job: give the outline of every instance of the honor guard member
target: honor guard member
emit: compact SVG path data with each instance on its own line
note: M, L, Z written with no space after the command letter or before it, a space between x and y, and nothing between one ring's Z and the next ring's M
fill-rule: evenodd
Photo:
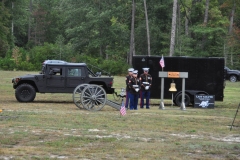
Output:
M130 91L129 81L132 77L134 69L133 68L129 68L128 71L128 75L127 75L125 80L126 82L126 97L125 108L128 109L129 101L131 92L130 94L129 90Z
M140 108L144 108L144 99L146 99L146 109L149 109L149 104L150 94L150 90L152 83L152 77L149 73L148 75L149 69L150 68L143 68L144 73L140 75L140 78L139 78L141 86L140 97L141 101L140 106Z
M140 83L139 79L137 77L138 71L136 70L133 71L133 77L129 80L130 92L129 90L130 94L130 110L137 110L138 100L139 97Z

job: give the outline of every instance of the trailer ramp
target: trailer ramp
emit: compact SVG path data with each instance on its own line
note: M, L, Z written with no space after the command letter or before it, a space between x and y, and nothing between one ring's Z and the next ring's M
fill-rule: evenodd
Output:
M106 101L106 105L108 105L118 110L120 110L121 106L122 105L118 103L107 99Z

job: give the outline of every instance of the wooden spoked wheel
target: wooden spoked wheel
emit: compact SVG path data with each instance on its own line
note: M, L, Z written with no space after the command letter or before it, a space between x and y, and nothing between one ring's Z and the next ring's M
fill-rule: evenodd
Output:
M104 106L106 102L107 98L106 92L105 91L101 86L97 85L88 85L82 90L81 97L81 103L85 109L89 110L90 111L97 111L101 110Z
M84 88L90 84L81 84L79 85L74 89L73 94L73 100L75 105L80 109L84 109L84 108L81 102L81 94Z

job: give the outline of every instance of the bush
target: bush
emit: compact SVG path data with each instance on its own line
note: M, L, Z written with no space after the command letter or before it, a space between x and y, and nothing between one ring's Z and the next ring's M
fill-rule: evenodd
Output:
M0 58L0 68L4 70L14 70L15 66L15 65L14 61L7 57L3 58Z
M34 64L33 66L33 64L29 62L23 61L24 62L19 62L21 63L17 66L17 70L31 71L37 70L35 66Z
M112 56L111 55L112 59L106 60L100 57L94 57L87 55L74 54L71 50L71 46L69 46L68 50L66 49L60 58L58 53L59 49L56 48L59 46L52 44L46 43L45 42L43 46L36 46L29 51L28 51L22 48L16 47L15 47L11 50L9 50L9 52L5 58L0 59L0 68L4 70L10 70L17 69L15 70L36 71L41 70L41 64L44 60L51 59L55 59L64 60L69 62L86 63L91 70L95 73L100 69L109 73L112 75L125 75L127 72L127 70L130 66L120 57L116 57ZM66 59L61 59L64 58Z
M76 57L76 62L82 63L86 63L88 66L94 73L98 71L97 68L99 68L105 71L110 73L112 75L125 75L127 72L128 67L129 69L129 65L127 63L120 60L119 61L111 60L105 60L101 58L91 57L84 55L80 55Z
M125 64L127 63L120 61L106 60L101 64L101 68L104 70L108 70L111 74L116 75L122 75L127 73L127 69L129 68L128 64Z

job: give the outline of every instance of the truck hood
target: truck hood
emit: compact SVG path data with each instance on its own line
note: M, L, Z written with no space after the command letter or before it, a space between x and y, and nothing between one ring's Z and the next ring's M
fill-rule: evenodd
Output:
M32 78L42 76L44 75L41 74L28 74L21 76L15 78L18 78L25 79Z
M229 70L229 72L236 73L240 74L240 71L238 70Z
M43 75L41 74L33 74L35 75L31 74L27 74L22 76L16 77L15 76L12 80L12 83L17 84L19 81L24 80L37 80L41 77L43 77Z

